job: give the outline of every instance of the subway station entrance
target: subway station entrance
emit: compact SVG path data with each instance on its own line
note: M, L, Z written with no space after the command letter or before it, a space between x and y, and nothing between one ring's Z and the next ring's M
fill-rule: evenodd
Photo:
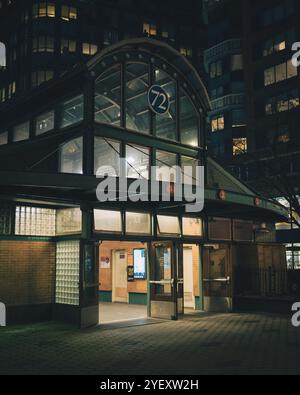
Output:
M99 324L106 324L151 318L175 320L179 319L185 314L203 310L202 285L202 268L200 248L197 244L182 244L166 241L150 243L105 241L100 243L99 250Z

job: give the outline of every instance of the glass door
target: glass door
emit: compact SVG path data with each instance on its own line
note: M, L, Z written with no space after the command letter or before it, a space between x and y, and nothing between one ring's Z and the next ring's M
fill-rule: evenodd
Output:
M99 296L98 292L99 288L99 245L98 243L82 241L82 260L80 280L81 284L80 289L81 308L80 323L81 328L86 328L99 324Z
M212 312L230 312L232 309L232 270L230 245L216 245L205 248L204 273L205 310Z
M177 285L177 251L173 243L153 243L151 250L150 275L150 316L153 318L159 318L173 320L177 320L178 316Z

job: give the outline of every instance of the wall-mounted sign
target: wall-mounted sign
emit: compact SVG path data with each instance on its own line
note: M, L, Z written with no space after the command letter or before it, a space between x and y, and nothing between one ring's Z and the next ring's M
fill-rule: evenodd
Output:
M134 267L132 266L128 266L127 271L127 276L128 282L133 282L135 280L134 271Z
M103 256L105 257L101 257L100 266L101 269L110 269L110 259L111 258L107 257Z
M146 250L144 249L135 249L134 252L134 279L141 280L146 280L147 278L147 257Z
M169 97L167 93L161 86L157 85L154 85L149 89L148 94L148 98L149 106L152 111L158 115L163 115L169 112L170 106L170 102Z

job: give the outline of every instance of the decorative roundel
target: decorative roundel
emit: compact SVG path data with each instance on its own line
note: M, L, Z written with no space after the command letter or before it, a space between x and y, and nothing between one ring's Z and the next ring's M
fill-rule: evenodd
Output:
M159 115L163 115L169 112L170 106L170 101L169 97L167 93L161 86L157 85L152 85L154 86L151 86L148 92L148 100L150 109L155 113Z

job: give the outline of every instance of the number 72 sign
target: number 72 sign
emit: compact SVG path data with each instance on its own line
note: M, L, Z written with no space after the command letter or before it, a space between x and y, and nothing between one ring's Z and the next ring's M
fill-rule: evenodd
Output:
M169 112L170 106L170 102L169 97L167 93L161 86L157 85L154 85L149 89L148 94L148 100L150 108L153 112L159 115L163 115Z

